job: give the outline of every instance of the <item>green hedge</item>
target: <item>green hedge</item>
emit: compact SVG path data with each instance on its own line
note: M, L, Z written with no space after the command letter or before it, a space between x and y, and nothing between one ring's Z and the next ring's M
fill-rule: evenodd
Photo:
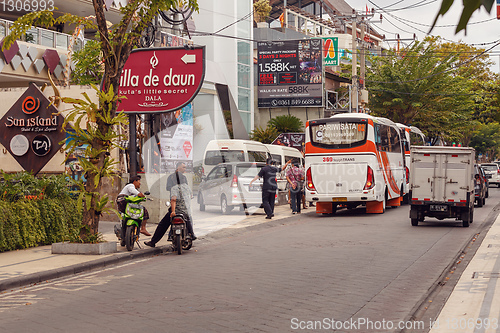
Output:
M65 198L50 198L30 200L24 199L12 202L0 200L0 243L0 252L26 248L42 245L46 245L71 239L78 235L81 227L82 213L77 208L76 200L71 199Z

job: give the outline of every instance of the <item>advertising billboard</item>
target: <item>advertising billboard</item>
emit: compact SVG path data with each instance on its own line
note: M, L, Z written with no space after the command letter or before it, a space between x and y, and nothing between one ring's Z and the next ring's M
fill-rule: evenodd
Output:
M304 39L302 40L268 41L257 43L258 50L258 66L257 70L258 80L258 108L287 107L323 107L323 77L322 54L322 39Z

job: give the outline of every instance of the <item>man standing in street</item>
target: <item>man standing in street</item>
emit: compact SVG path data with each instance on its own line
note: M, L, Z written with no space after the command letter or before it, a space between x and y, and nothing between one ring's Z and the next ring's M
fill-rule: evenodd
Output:
M172 205L168 211L159 223L150 241L143 242L148 246L155 247L156 242L160 241L170 226L171 225L171 221ZM185 175L184 174L186 170L186 163L182 162L177 163L175 172L170 175L167 180L166 189L169 193L175 185L186 184L188 183ZM192 231L192 221L188 221L190 230ZM193 233L192 240L195 240L196 238Z
M266 161L266 166L262 168L259 172L250 182L249 186L251 186L254 181L260 178L263 178L262 195L262 201L263 205L266 215L266 219L271 219L274 215L274 208L277 186L276 173L286 169L286 168L291 161L290 159L286 164L282 166L281 170L276 167L271 165L273 161L270 157Z

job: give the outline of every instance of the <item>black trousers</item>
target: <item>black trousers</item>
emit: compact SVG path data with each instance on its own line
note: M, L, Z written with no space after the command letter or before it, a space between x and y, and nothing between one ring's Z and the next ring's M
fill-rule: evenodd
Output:
M168 211L166 214L159 223L150 241L154 244L161 240L161 239L165 234L168 228L170 227L171 223L171 209L170 207Z
M165 234L168 229L171 225L171 209L170 207L168 211L166 214L159 223L151 239L151 243L155 244L161 240L161 239ZM189 217L190 216L185 215L186 222L186 226L188 233L194 236L193 225L192 227L192 222Z
M262 201L264 210L267 216L271 216L274 212L275 199L276 195L276 189L268 190L270 189L263 189L262 194Z
M295 212L300 213L301 209L302 199L302 195L303 193L299 186L296 189L290 188L291 204L292 208L292 212Z

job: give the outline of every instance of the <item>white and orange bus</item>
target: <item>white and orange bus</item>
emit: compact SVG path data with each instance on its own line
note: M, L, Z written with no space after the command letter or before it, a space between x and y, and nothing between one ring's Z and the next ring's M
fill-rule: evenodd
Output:
M403 202L408 203L410 185L409 184L410 174L409 176L410 160L410 146L414 145L419 146L425 146L425 136L420 129L414 126L409 126L399 123L397 123L398 128L400 129L401 133L402 146L404 151L405 157L405 163L406 179L404 189L403 187L404 197Z
M305 139L305 158L306 178L305 191L306 201L316 202L316 212L326 214L335 213L338 206L342 205L351 208L361 205L366 205L366 213L384 213L386 206L399 206L402 198L405 182L404 153L400 136L400 131L396 124L390 120L359 113L337 114L329 118L312 120L306 122Z

